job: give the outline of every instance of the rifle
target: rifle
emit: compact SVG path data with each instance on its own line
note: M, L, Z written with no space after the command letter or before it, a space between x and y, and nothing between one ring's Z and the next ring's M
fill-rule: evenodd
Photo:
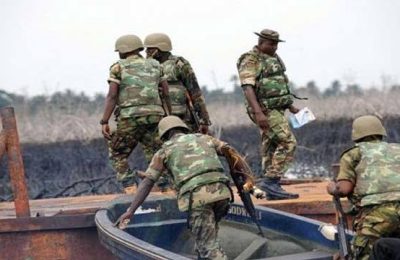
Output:
M194 106L192 102L192 100L188 92L189 91L185 91L186 98L187 102L187 107L188 107L191 118L193 118L195 125L196 129L199 129L200 127L200 120L194 108Z
M161 100L162 106L164 111L167 116L171 115L171 104L169 96L168 84L166 82L165 84L161 83L160 82L159 89L159 95Z
M339 251L341 259L350 259L351 253L349 242L347 239L346 235L347 223L347 219L342 207L339 196L333 196L333 200L334 204L338 217L337 231L339 244Z
M230 155L226 157L228 159L229 163L230 170L230 174L238 191L238 193L248 214L249 214L251 218L256 225L258 229L259 233L258 233L261 237L265 237L262 230L259 222L257 218L255 208L253 203L251 199L250 193L244 190L243 186L246 182L245 183L244 176L246 175L252 178L250 175L252 172L250 168L247 163L243 160L233 148L228 148L225 153ZM236 170L235 167L239 163L239 168L243 171Z

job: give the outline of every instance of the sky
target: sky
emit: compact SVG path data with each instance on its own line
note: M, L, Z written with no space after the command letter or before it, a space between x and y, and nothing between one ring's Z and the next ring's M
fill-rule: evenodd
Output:
M400 14L400 1L394 0L274 0L209 0L195 1L173 0L164 1L148 0L144 1L124 0L35 0L1 0L0 49L0 90L31 96L41 94L49 94L67 89L92 95L99 93L106 94L108 90L107 82L109 67L119 59L114 50L115 39L124 34L135 34L143 39L148 33L163 32L169 35L172 41L174 54L185 57L191 64L197 76L200 85L213 89L222 88L227 91L232 90L231 76L237 74L236 63L239 56L253 47L257 42L257 36L252 33L267 28L276 30L286 42L279 44L278 53L286 63L288 78L300 87L313 80L323 89L329 86L335 78L346 84L357 83L365 87L395 84L400 82Z

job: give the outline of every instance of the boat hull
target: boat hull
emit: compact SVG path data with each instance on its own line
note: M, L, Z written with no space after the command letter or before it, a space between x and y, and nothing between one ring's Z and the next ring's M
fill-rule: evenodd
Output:
M131 201L131 197L125 196L112 202L106 209L100 210L96 213L95 220L98 230L100 242L116 256L121 259L195 259L193 245L187 232L186 221L186 213L181 213L176 207L176 201L171 198L153 196L147 199L142 207L144 211L134 215L133 223L129 225L126 232L113 226L113 222L125 211ZM308 244L312 244L313 248L303 249L299 252L289 250L283 255L273 254L274 246L274 238L265 239L257 236L257 229L241 204L232 204L229 212L221 226L220 235L224 233L224 238L220 238L222 246L230 257L234 256L243 259L256 258L279 259L332 259L332 255L338 246L336 242L328 240L318 231L319 226L324 223L318 221L264 207L256 207L258 219L264 231L271 233L281 233L294 238L302 240L299 245L293 245L299 247ZM238 234L237 225L244 225L243 229ZM234 225L234 230L229 226ZM236 240L241 240L236 245ZM249 240L244 242L242 240Z

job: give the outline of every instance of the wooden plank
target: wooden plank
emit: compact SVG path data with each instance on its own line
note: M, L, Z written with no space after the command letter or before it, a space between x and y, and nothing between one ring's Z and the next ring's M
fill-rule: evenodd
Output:
M314 182L310 183L305 183L289 185L283 185L284 189L290 192L300 193L299 199L285 200L273 200L275 201L253 199L255 204L269 207L305 216L321 215L323 220L323 215L330 215L334 214L334 209L332 203L332 199L330 195L326 193L326 188L327 182ZM30 201L32 216L44 216L65 215L84 214L93 213L98 209L106 206L108 202L123 194L112 194L110 195L99 195L75 197L57 198L34 200ZM13 202L2 202L0 205L0 219L11 218L15 218L15 208ZM158 192L152 192L155 194L175 195L173 191L169 191L164 193ZM240 202L239 196L235 195L235 201Z

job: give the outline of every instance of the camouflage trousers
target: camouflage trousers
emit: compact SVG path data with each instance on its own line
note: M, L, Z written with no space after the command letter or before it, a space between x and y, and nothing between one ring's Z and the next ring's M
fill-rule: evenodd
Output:
M162 143L158 136L158 123L162 117L157 115L158 116L148 116L132 118L125 118L117 120L117 128L112 134L112 138L108 142L110 162L117 174L117 180L125 187L133 184L136 178L134 171L130 169L128 162L128 158L139 142L141 145L148 164L155 152L161 147Z
M284 117L284 110L272 109L267 115L267 117L269 128L266 132L261 131L261 146L262 168L265 177L272 178L281 178L292 163L297 142L289 126L288 120Z
M203 206L198 208L192 209L190 216L188 225L192 234L194 235L196 244L196 250L198 254L198 259L228 259L219 242L218 238L219 222L227 213L229 209L229 199L226 199L207 204Z
M352 244L352 250L354 255L354 259L361 260L369 259L369 258L374 242L381 237L399 237L400 225L400 202L390 202L382 204L362 208L356 217L353 226L356 233L353 239Z

